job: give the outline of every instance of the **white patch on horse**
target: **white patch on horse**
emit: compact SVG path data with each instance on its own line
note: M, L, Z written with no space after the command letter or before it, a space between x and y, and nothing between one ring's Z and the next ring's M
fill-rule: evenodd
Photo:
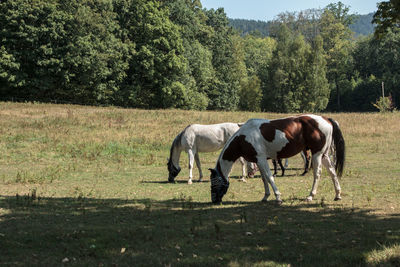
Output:
M266 142L267 151L266 152L268 158L278 159L277 158L277 153L281 151L289 142L287 138L286 137L285 133L277 129L275 131L275 136L272 142L267 142L269 141L265 140Z
M323 156L327 156L329 154L329 150L331 146L332 142L332 135L333 129L331 124L320 116L315 115L311 114L308 114L304 116L308 116L315 120L317 122L319 130L325 135L326 139L324 147L321 151L323 155Z

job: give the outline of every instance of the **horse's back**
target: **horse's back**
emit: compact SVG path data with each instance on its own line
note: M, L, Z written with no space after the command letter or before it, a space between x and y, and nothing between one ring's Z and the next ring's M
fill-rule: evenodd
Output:
M257 119L250 119L240 129L236 135L246 135L246 141L252 144L259 153L271 158L286 158L291 157L299 153L307 147L314 152L324 150L331 141L332 126L328 120L321 116L310 114L273 120Z
M182 144L190 149L194 149L199 152L212 152L221 149L229 138L231 136L239 129L239 125L236 123L222 123L220 124L213 124L207 125L197 124L193 124L187 127L184 132L182 140Z

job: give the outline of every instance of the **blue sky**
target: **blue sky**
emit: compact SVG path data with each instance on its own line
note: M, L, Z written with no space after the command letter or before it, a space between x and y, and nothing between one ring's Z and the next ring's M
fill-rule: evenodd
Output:
M307 0L201 0L202 6L207 9L223 7L226 13L229 18L237 18L259 20L267 21L274 19L277 14L288 11L291 12L314 8L323 8L331 3L337 3L338 1L329 0L325 1ZM350 6L350 13L354 13L362 15L377 11L377 3L383 1L371 0L341 0L346 6Z

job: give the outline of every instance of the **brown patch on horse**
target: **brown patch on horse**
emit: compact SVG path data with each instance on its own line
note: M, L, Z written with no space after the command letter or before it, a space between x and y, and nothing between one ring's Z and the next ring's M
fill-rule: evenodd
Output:
M246 136L242 135L241 135L234 137L225 151L222 157L223 160L227 160L233 162L237 160L241 156L250 162L257 162L257 153L252 144L251 144L245 140Z
M324 146L326 139L325 135L319 130L317 122L312 118L307 116L296 117L273 120L268 123L265 123L260 126L260 131L264 138L269 142L274 142L276 130L282 131L288 141L285 147L282 148L281 151L277 151L277 158L287 158L296 155L306 148L311 149L312 153L320 151Z
M297 118L287 118L285 119L281 119L273 120L268 123L265 123L260 126L260 131L264 138L269 142L273 142L275 138L276 130L278 130L284 133L286 138L288 142L285 147L283 147L281 151L277 151L277 159L283 158L287 158L297 154L298 153L303 150L305 146L304 141L302 137L301 130L302 127L300 123Z
M297 118L287 118L285 119L281 119L273 120L268 123L265 123L260 126L260 131L263 136L268 142L272 142L274 140L276 131L277 130L284 132L287 138L291 138L298 133L300 129L300 125L298 123Z
M318 124L315 120L308 116L299 117L304 129L303 131L304 133L304 137L307 144L307 147L312 151L310 152L315 153L321 151L324 146L326 142L326 137L321 131L318 126Z
M271 122L267 123L265 123L261 124L260 129L260 131L262 135L268 142L272 142L273 141L275 137L275 133L276 127L271 124Z

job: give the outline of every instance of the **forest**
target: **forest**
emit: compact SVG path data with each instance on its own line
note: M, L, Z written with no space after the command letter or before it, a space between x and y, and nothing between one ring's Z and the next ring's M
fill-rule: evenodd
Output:
M270 22L267 35L254 31L244 34L230 25L229 19L223 9L204 9L200 0L36 0L6 0L0 2L0 101L30 101L72 103L90 105L108 105L146 109L234 110L284 112L355 111L359 112L398 108L400 101L400 31L398 27L391 27L383 34L357 35L350 28L357 16L349 13L349 7L340 2L330 4L322 9L305 10L300 12L279 14L274 21Z

